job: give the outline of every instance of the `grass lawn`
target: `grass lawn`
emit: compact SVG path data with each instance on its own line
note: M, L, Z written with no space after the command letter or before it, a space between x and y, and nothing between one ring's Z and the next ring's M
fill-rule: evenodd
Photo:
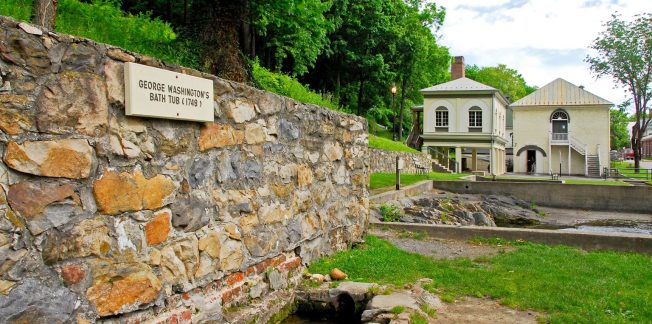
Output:
M401 142L393 141L389 139L369 134L369 147L380 149L388 151L395 151L413 153L420 153L420 151L414 149L409 147Z
M318 261L309 268L312 273L328 273L333 267L338 267L348 274L350 280L391 284L401 286L425 277L433 279L434 283L426 288L442 295L445 300L466 296L487 297L496 299L508 306L520 309L530 309L548 314L550 323L604 323L649 322L652 316L652 258L641 254L608 252L586 252L573 248L561 246L554 247L529 243L519 243L516 251L500 254L494 257L483 257L473 260L462 258L451 260L436 260L423 256L402 251L388 242L373 236L366 236L366 243L355 248Z
M432 172L428 174L401 174L401 185L408 185L425 180L460 180L461 178L469 175L468 173L456 174ZM386 187L391 187L395 185L395 173L372 173L370 177L370 190Z

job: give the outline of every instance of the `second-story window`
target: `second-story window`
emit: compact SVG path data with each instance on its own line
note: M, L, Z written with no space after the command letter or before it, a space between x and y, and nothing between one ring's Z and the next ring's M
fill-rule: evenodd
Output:
M478 107L473 106L469 110L469 128L473 128L480 129L482 128L482 110Z
M447 131L447 129L449 125L449 114L448 109L442 106L441 106L436 109L435 114L435 126L438 131Z

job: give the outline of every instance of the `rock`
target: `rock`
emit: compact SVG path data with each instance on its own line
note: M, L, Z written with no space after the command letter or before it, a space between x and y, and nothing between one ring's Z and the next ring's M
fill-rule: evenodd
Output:
M219 148L227 146L242 144L244 143L244 132L241 130L237 130L230 125L226 125L211 123L207 123L202 127L198 141L200 151L205 151L212 148Z
M220 270L227 272L239 269L241 268L244 260L244 256L242 246L240 242L233 240L228 239L224 241L221 247L219 256L220 260Z
M236 100L235 102L231 102L227 104L226 111L226 115L237 123L242 123L250 120L254 118L256 113L252 102L240 100Z
M209 255L214 259L218 259L220 256L221 247L222 235L216 231L210 231L207 235L201 238L198 243L198 247L199 251L205 252Z
M334 280L343 280L347 278L347 274L337 268L333 268L330 273L330 277Z
M0 280L0 294L6 296L7 296L16 284L16 282L5 280Z
M334 142L336 143L327 143L324 147L324 153L327 158L331 161L336 161L340 160L343 156L343 149L339 142Z
M105 84L99 76L94 74L67 71L49 77L42 90L38 95L36 103L37 110L36 115L36 124L39 131L54 134L66 134L78 132L90 136L98 136L104 134L108 125L108 105Z
M21 111L7 108L0 108L0 129L4 132L9 135L18 135L30 130L33 124L32 117L27 115L25 111Z
M408 308L415 310L420 310L417 302L411 295L404 293L398 292L388 295L378 295L372 298L368 304L366 309L379 309L390 310L393 308L398 306Z
M310 274L310 279L319 283L321 283L325 282L325 276L321 274L312 274L311 276Z
M299 165L297 168L297 178L298 186L301 187L305 187L310 185L313 181L313 174L309 166L305 165Z
M269 282L270 286L271 290L277 290L287 288L288 285L287 278L284 274L280 273L278 270L273 268L269 273L268 271L267 278Z
M18 25L19 28L30 34L39 36L43 35L43 31L37 27L33 25L24 22L20 22Z
M165 241L168 236L170 231L170 227L171 215L169 210L163 210L154 214L154 216L145 226L145 237L148 245L153 246L161 243Z
M11 290L8 295L0 295L0 318L3 322L10 323L32 323L37 324L60 323L68 323L72 321L71 317L77 301L77 296L69 290L63 287L57 286L47 286L40 283L33 279L25 279Z
M115 243L114 239L110 235L109 229L101 219L87 219L80 222L70 230L65 232L49 232L45 245L43 249L43 257L46 263L52 263L63 260L74 258L80 258L90 256L104 257L108 255Z
M78 43L73 46L67 46L61 61L64 71L94 72L100 72L96 70L101 60L101 58L96 47L92 46L91 44L87 45L83 43Z
M175 242L167 246L161 250L161 260L160 269L163 281L169 284L181 284L188 287L190 281L193 281L199 264L199 257L198 240L194 235Z
M360 319L362 323L374 323L376 322L372 322L377 316L387 311L380 309L365 309L361 315L361 319Z
M177 187L175 183L167 177L163 175L158 175L152 178L147 179L143 176L142 172L138 170L133 173L119 173L115 171L106 170L101 178L93 183L93 189L99 210L103 213L113 215L118 214L122 212L157 209L170 203L173 198Z
M61 276L64 281L68 285L73 285L78 283L86 276L86 272L83 267L77 264L70 264L62 267L61 272Z
M273 204L261 206L258 211L258 216L260 220L263 224L271 224L279 222L282 222L290 217L289 212L284 205L277 203L273 203Z
M154 302L158 296L162 286L159 280L152 271L150 267L143 263L136 262L120 263L111 263L102 261L98 261L92 266L93 280L92 286L86 292L86 296L101 317L128 312L138 309L140 306Z
M50 72L51 62L47 50L37 37L25 37L26 35L17 29L5 29L2 35L3 39L0 46L0 58L6 62L12 63L19 66L24 67L29 71L40 75L46 73Z
M296 125L291 122L284 119L281 119L279 123L279 130L281 139L288 140L294 140L298 139L300 134L299 129Z
M95 158L94 150L85 139L68 139L67 140L49 141L27 141L21 144L13 142L9 142L4 157L5 164L10 167L18 171L41 176L56 177L62 177L74 179L78 179L85 178L89 176L93 166Z
M195 231L203 227L208 223L210 219L214 218L215 209L209 197L206 197L205 193L201 191L194 191L192 195L177 197L177 200L171 206L173 214L172 217L172 223L174 227L189 232Z
M188 179L191 188L196 189L203 185L207 183L213 183L214 181L209 181L214 173L214 166L209 159L200 156L195 158L193 162L189 171L189 175Z
M266 138L266 134L263 126L256 123L246 124L244 133L245 139L246 144L259 144L265 142Z
M118 103L124 105L125 101L125 94L124 71L124 64L112 61L108 61L104 66L104 73L106 81L106 86L108 98L109 102L114 103Z
M239 240L243 237L242 236L236 225L231 223L228 223L224 225L224 228L230 238L235 240Z
M111 48L107 50L106 55L115 60L116 60L124 62L135 62L135 57L123 51L122 49L118 48Z
M329 293L331 300L337 300L338 296L344 293L348 294L355 302L359 302L364 301L371 297L371 291L373 287L378 287L378 285L374 283L366 283L345 281L339 284L336 288L330 288Z
M71 184L60 185L44 183L21 182L10 186L7 200L14 211L24 218L30 231L33 235L37 235L53 227L57 227L66 223L73 217L83 212L79 196L75 193L74 188Z
M255 231L252 228L252 231L244 234L243 238L243 242L250 254L254 257L262 257L267 255L271 253L277 247L278 241L278 235L275 231L260 228Z

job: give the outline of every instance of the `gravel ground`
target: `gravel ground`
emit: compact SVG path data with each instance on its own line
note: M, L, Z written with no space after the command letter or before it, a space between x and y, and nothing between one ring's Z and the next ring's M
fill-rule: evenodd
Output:
M505 246L483 245L474 244L464 241L437 239L429 237L418 239L403 237L407 235L394 231L383 231L379 229L371 229L369 233L387 240L391 242L399 248L405 251L430 256L439 259L453 259L459 257L464 257L472 259L482 256L489 256L496 255L500 253L514 250L514 247Z

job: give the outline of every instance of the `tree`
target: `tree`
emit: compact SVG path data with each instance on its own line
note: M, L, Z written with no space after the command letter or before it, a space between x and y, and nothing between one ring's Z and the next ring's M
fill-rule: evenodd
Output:
M626 112L626 108L632 102L629 100L615 108L610 109L610 134L611 150L617 150L621 149L630 145L629 133L627 127L629 121L629 117Z
M42 27L47 30L54 31L56 24L56 17L58 0L34 0L33 3L32 18L32 22L37 25Z
M535 91L537 88L527 85L523 77L516 70L509 68L504 64L500 64L495 67L483 67L481 68L476 65L467 66L465 70L466 77L487 85L491 86L501 91L513 101L518 100L527 95Z
M652 12L635 16L632 22L622 20L619 14L614 14L610 20L604 24L605 28L594 41L590 48L596 51L596 56L587 55L586 60L590 65L590 70L598 77L610 77L617 83L625 87L631 95L634 108L635 124L632 131L631 141L634 152L635 167L637 171L640 166L641 152L641 141L643 132L650 123L651 118L648 105L652 94Z

